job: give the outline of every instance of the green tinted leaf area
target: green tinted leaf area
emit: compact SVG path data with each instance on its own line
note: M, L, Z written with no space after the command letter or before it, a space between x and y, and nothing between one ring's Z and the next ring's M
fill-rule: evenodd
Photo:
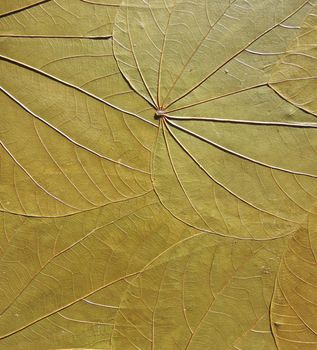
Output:
M300 0L192 0L66 0L3 0L0 5L0 236L0 348L7 350L100 349L107 350L317 350L317 255L316 251L317 229L316 211L317 191L317 107L316 103L317 17L316 1Z

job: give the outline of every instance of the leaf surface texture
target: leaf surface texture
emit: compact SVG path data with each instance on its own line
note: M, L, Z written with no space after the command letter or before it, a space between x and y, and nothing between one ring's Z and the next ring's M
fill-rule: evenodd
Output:
M279 1L275 0L193 0L66 0L13 0L0 3L0 98L1 112L0 137L0 347L6 350L98 349L109 350L275 350L316 349L316 265L317 133L315 88L316 76L316 1L298 0Z

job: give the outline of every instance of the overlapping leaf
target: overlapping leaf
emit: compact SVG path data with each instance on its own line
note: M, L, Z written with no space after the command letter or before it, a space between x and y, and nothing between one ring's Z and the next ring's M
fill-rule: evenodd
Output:
M317 76L317 46L316 42L317 22L317 8L316 5L314 11L308 15L299 34L282 58L274 71L269 85L278 92L281 96L300 108L317 116L317 107L315 95Z
M152 349L156 347L164 349L245 349L251 344L258 349L274 349L275 345L269 328L268 309L272 293L275 271L278 265L278 257L284 245L280 242L274 246L263 243L226 240L214 241L207 234L198 234L170 249L131 282L119 307L114 329L113 342L116 349Z
M310 84L301 85L300 95L289 82L277 82L278 73L284 77L294 74L288 60L295 55L289 51L289 42L298 34L296 50L301 52L314 42L314 1L297 0L203 1L168 0L162 1L51 0L47 1L6 1L0 5L0 32L1 112L0 215L0 347L10 350L65 349L77 348L98 349L254 349L276 349L269 321L269 308L277 269L287 242L283 237L295 233L280 265L272 307L271 321L277 346L282 349L315 346L313 281L314 275L313 247L308 247L308 238L315 236L314 224L305 232L305 219L317 197L316 180L317 125L314 114ZM296 317L291 336L285 320ZM310 65L304 80L315 81ZM299 289L304 289L306 299L295 297ZM306 13L311 13L303 29L299 29ZM287 94L278 90L287 87Z
M317 168L313 155L317 147L316 126L312 117L292 108L269 88L267 66L272 64L280 52L286 50L286 44L280 37L291 37L292 27L288 22L297 22L299 13L312 7L307 1L290 1L286 5L278 1L226 2L206 2L197 0L194 7L193 2L139 2L138 6L129 6L130 2L119 9L114 34L115 45L114 50L120 68L135 89L146 99L155 105L162 117L154 156L153 171L154 185L163 205L174 215L186 223L205 231L236 237L265 239L284 235L301 222L315 200ZM144 31L145 40L140 45L136 39ZM221 106L213 108L212 103L221 101ZM247 100L240 102L240 95L247 95ZM239 97L238 107L231 99ZM181 114L183 109L188 109L185 116ZM263 16L264 9L270 12ZM272 48L267 44L273 40ZM221 115L215 114L221 108ZM303 160L302 153L308 154Z
M129 278L146 269L146 265L175 243L193 234L185 227L176 223L172 226L169 222L168 215L155 203L154 194L85 213L56 219L44 219L30 218L17 230L2 258L1 269L4 272L1 277L1 345L8 349L39 349L66 346L94 346L104 348L108 346L117 306L121 298L119 292L124 290L122 284L128 283ZM108 287L115 285L113 290L103 292ZM165 220L166 224L162 226L161 219ZM155 212L159 219L153 218ZM107 305L114 306L107 309Z
M1 130L2 154L7 160L1 170L3 188L2 205L4 211L34 215L54 216L84 210L143 193L151 188L149 169L151 148L153 143L155 127L151 124L140 122L138 116L119 107L115 107L103 98L116 102L119 96L125 96L128 108L134 101L134 109L146 109L147 105L139 102L124 82L119 80L112 55L110 43L73 39L70 43L65 39L61 41L54 39L32 39L32 45L26 49L28 44L23 39L2 39L2 52L1 69L3 73L2 86L2 103L7 112L3 117L5 127ZM94 64L96 68L93 72L79 77L73 70L74 65L69 65L70 60L74 60L78 71L84 71L85 64ZM30 53L25 61L22 56L28 49ZM39 60L39 51L46 53ZM68 48L66 53L62 52L64 47ZM117 82L115 87L111 75Z
M299 349L308 350L317 348L317 323L316 319L317 309L317 242L317 225L316 214L312 214L309 218L308 227L298 231L290 241L289 246L284 255L278 272L271 310L271 316L273 332L277 343L280 350L288 350Z

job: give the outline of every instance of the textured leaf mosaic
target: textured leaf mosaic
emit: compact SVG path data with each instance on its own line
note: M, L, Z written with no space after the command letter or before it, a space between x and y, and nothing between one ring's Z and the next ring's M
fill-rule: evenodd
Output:
M0 6L0 350L93 350L317 350L317 1L297 0L87 0L1 0Z

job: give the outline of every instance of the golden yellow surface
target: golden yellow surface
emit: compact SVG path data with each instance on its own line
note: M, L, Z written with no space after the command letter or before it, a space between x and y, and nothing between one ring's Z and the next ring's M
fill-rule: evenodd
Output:
M317 210L317 120L316 90L317 86L317 20L316 1L298 0L126 0L122 2L117 0L1 0L0 5L0 349L9 350L131 350L317 350Z

